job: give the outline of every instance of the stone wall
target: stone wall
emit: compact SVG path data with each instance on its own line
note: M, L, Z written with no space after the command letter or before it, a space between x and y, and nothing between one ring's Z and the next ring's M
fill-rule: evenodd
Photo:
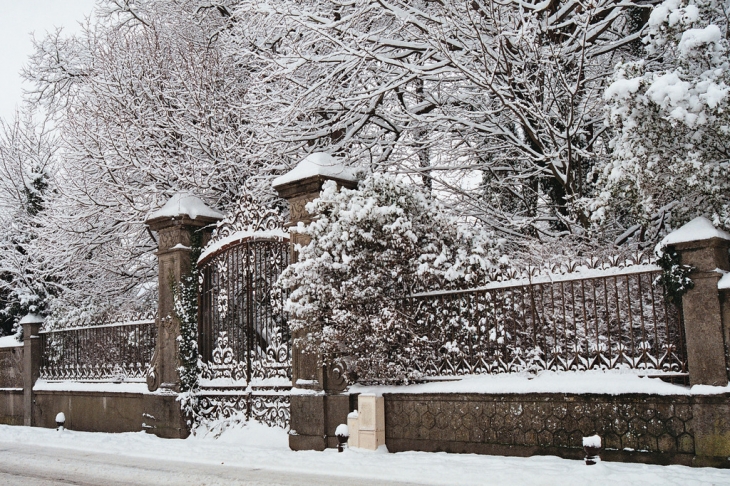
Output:
M11 425L23 425L24 417L24 406L23 402L24 398L23 388L19 389L0 388L0 424Z
M0 388L23 388L23 346L21 342L17 347L6 347L0 348Z
M24 349L22 345L11 347L6 347L0 348L0 424L15 425L22 425L24 417L23 366L23 357Z
M113 433L146 431L162 437L171 438L185 438L188 433L175 395L143 393L97 391L57 391L39 390L34 392L33 425L48 428L56 428L55 417L60 411L66 415L66 426L69 430L92 431Z
M385 415L386 445L391 452L412 450L478 453L516 456L553 455L576 459L582 459L582 437L597 434L603 438L605 449L601 456L606 460L695 465L726 465L727 452L723 443L718 450L712 450L714 437L722 436L727 425L718 423L730 404L730 394L704 397L690 396L526 394L487 395L479 394L385 394ZM698 430L704 431L698 446L695 436Z

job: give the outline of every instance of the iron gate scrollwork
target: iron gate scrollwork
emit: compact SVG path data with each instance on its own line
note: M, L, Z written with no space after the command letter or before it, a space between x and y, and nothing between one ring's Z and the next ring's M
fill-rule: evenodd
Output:
M276 279L289 263L290 253L288 235L283 229L283 222L276 211L258 208L249 195L244 195L231 217L223 221L198 263L199 275L199 287L198 343L202 366L200 400L203 419L227 419L237 414L272 425L287 427L289 420L289 396L291 385L291 354L289 329L282 310L285 297L275 286Z

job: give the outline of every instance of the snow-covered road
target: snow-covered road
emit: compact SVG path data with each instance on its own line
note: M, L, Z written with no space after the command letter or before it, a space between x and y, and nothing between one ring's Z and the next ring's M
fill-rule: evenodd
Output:
M204 485L229 484L264 485L307 484L328 485L403 484L445 485L592 485L638 484L646 486L730 485L730 470L676 466L667 467L637 464L603 463L590 467L581 462L549 457L514 458L480 455L411 452L394 454L349 450L339 455L335 450L294 452L287 448L287 436L284 431L253 423L241 429L227 431L219 438L195 436L185 440L167 440L143 433L105 434L0 425L0 485L92 484L97 485L146 484Z
M115 486L128 485L222 485L273 486L307 485L340 486L344 478L322 474L291 472L217 464L206 464L182 460L178 461L84 451L7 442L0 444L0 485L45 486L62 484ZM372 479L346 478L343 483L350 485L373 485ZM378 484L397 486L417 483L387 482L378 480Z

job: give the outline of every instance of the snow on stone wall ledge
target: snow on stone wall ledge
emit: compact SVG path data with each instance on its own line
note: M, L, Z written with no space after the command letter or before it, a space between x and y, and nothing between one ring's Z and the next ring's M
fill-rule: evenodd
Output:
M391 394L497 394L532 394L539 393L615 395L636 394L667 396L713 395L730 393L730 385L723 387L718 386L696 385L690 388L685 386L667 383L659 379L642 376L648 374L661 375L661 372L650 373L626 369L628 370L595 370L575 372L564 372L542 371L537 374L523 373L510 373L491 375L464 375L456 379L449 377L441 381L433 377L425 383L406 385L386 385L372 386L356 384L350 387L350 393L371 393L376 395Z

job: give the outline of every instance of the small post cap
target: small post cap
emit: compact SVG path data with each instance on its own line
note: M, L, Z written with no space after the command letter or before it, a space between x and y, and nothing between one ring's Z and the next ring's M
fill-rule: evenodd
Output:
M29 313L21 319L19 323L20 325L29 324L43 324L45 320L42 316L33 313Z
M200 218L205 219L212 219L216 220L223 219L224 215L220 212L206 205L201 199L186 192L178 192L173 195L163 207L149 214L145 221L149 222L156 220L180 217L187 217L193 220Z
M318 152L309 155L297 164L295 168L283 175L273 180L272 187L276 188L301 181L306 179L320 177L350 182L356 182L357 180L355 173L352 169L346 167L331 155L326 153Z
M680 244L713 239L730 240L730 234L722 230L715 227L710 220L705 217L701 216L692 220L676 230L668 234L661 242L661 246L677 245Z

